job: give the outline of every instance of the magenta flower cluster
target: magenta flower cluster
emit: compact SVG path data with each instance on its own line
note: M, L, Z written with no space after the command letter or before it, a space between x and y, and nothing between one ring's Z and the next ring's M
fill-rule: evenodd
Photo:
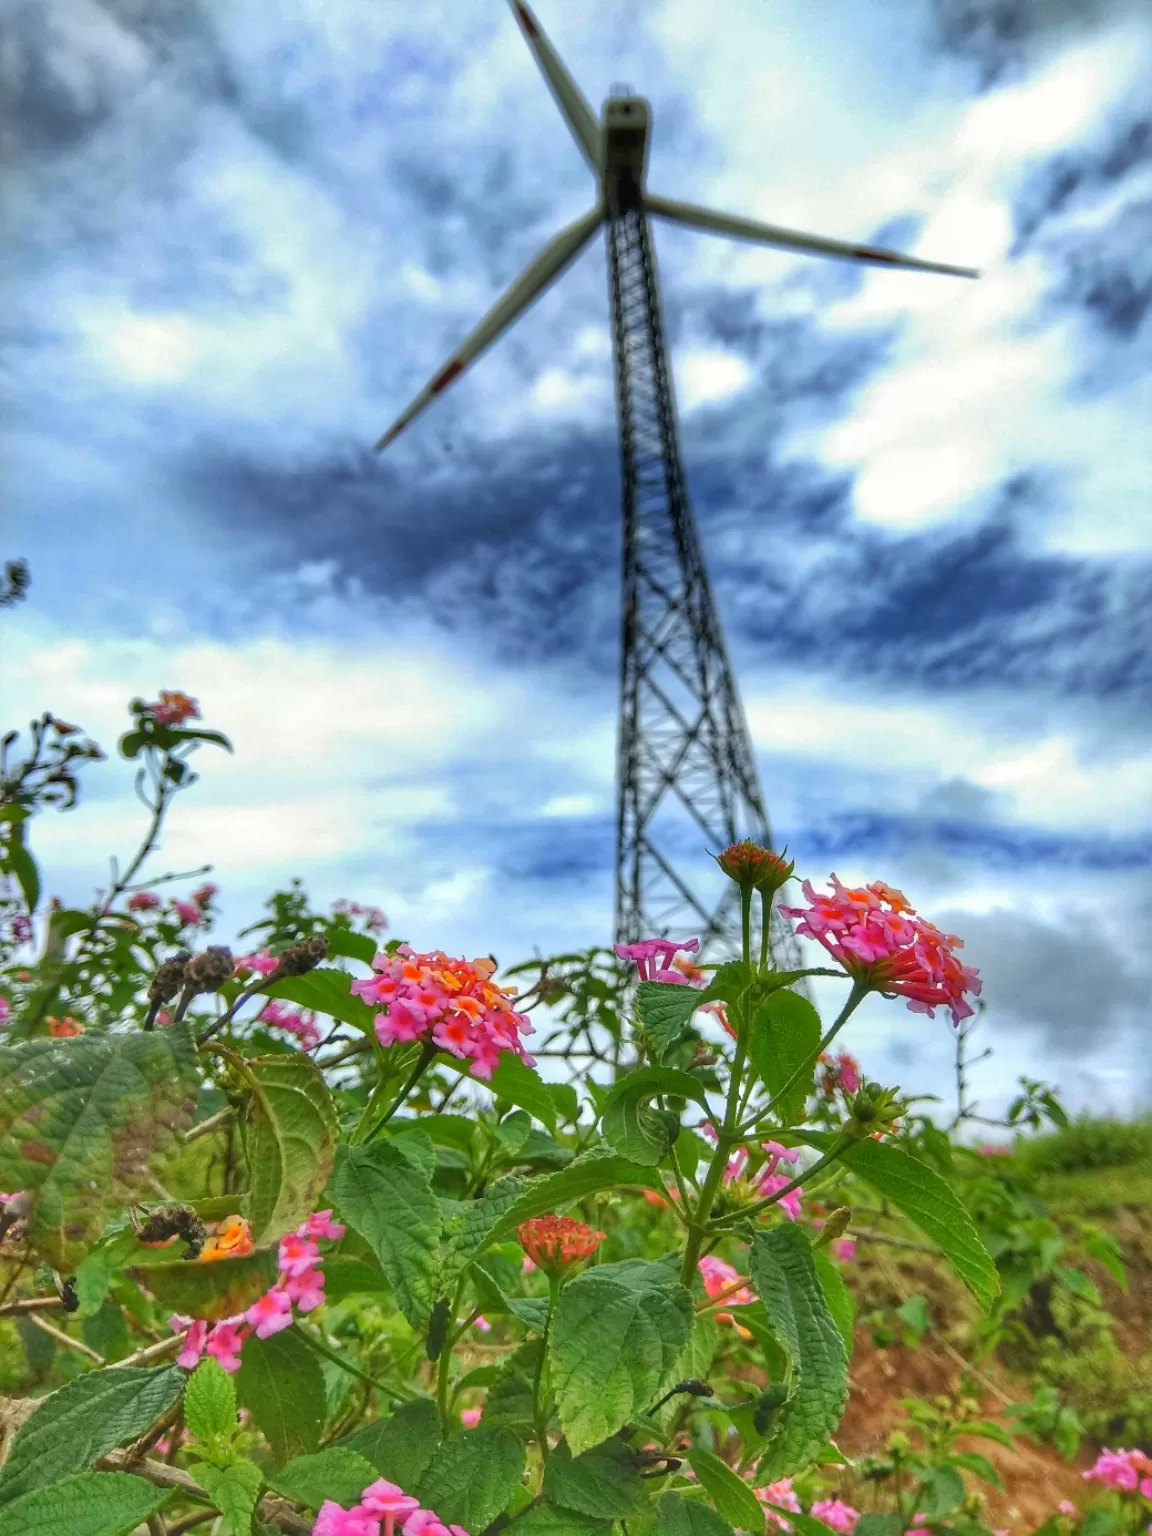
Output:
M331 1220L331 1209L311 1214L294 1233L284 1237L279 1244L279 1276L276 1284L243 1313L213 1324L174 1313L170 1319L172 1330L186 1333L176 1364L192 1370L206 1352L231 1374L239 1369L242 1344L253 1332L262 1339L292 1326L294 1305L302 1314L314 1310L324 1302L324 1274L320 1267L323 1261L317 1246L320 1239L338 1240L344 1236L345 1226Z
M617 944L613 947L619 959L635 961L640 980L686 985L690 984L686 975L671 968L672 957L680 952L696 952L701 944L699 938L678 942L660 938L651 938L628 944Z
M418 1500L387 1480L379 1479L363 1490L358 1504L348 1509L329 1499L322 1504L313 1528L313 1536L393 1536L398 1523L404 1536L469 1536L468 1532L458 1525L445 1525L436 1514L420 1507Z

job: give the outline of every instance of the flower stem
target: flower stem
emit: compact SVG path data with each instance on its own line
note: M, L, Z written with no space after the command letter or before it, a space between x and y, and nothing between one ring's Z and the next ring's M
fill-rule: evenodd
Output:
M421 1053L410 1075L392 1104L382 1117L363 1139L365 1144L374 1139L382 1130L405 1101L412 1089L427 1069L438 1052L438 1048L434 1041L427 1039L423 1045Z
M533 1414L536 1436L541 1455L541 1474L550 1454L547 1429L548 1417L548 1405L543 1401L542 1388L551 1325L557 1302L562 1278L560 1274L549 1274L549 1296L547 1317L533 1383Z
M350 1362L323 1344L311 1333L296 1322L292 1326L292 1331L300 1337L316 1352L349 1374L381 1392L395 1401L404 1402L415 1400L417 1394L410 1389L391 1385L380 1381L366 1374Z
M714 1232L752 1217L778 1203L790 1193L800 1188L818 1172L837 1159L846 1143L845 1137L838 1137L835 1143L821 1158L784 1187L765 1199L740 1211L719 1218L711 1224L709 1230Z

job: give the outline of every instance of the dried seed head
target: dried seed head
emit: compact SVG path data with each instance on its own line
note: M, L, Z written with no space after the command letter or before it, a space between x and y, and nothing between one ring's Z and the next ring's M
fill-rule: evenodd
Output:
M230 948L222 945L209 946L205 951L189 960L185 968L184 981L184 991L189 997L203 992L215 992L233 976L234 962Z
M157 1004L169 1001L175 997L185 982L185 967L192 957L190 951L182 948L174 955L160 964L149 986L148 997L151 1003Z
M315 935L306 940L289 946L281 953L277 970L269 979L303 975L320 965L327 956L329 947L328 939L323 936Z

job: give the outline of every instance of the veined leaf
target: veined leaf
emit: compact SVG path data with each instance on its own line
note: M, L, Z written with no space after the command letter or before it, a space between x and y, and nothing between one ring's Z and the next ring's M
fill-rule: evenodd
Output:
M178 1401L185 1382L181 1369L171 1366L162 1369L110 1368L83 1374L48 1396L17 1433L0 1476L0 1504L6 1504L37 1488L89 1469L110 1450L138 1438Z
M507 1051L502 1053L488 1086L495 1096L507 1099L539 1120L553 1134L556 1130L556 1105L546 1085L535 1070L527 1066L515 1053Z
M650 1100L661 1094L690 1098L707 1111L708 1103L704 1089L698 1079L685 1072L663 1067L647 1067L630 1072L609 1091L603 1107L603 1129L605 1137L620 1154L641 1165L652 1166L659 1164L671 1148L678 1126L670 1127L660 1113L650 1107Z
M703 1503L674 1492L666 1492L660 1498L658 1506L657 1536L732 1536L732 1530L728 1522Z
M442 1523L460 1525L472 1533L480 1533L504 1510L521 1481L525 1460L524 1447L518 1437L507 1429L481 1427L454 1436L440 1445L419 1485L418 1496L424 1506L434 1509Z
M417 1488L441 1441L442 1435L438 1411L434 1402L425 1398L404 1404L389 1416L363 1426L341 1440L333 1449L347 1449L361 1455L374 1467L376 1474L407 1490Z
M183 1314L214 1321L233 1316L253 1303L275 1283L278 1269L276 1248L265 1248L247 1255L203 1262L174 1260L132 1266L125 1271L129 1279L146 1289L164 1306Z
M337 1139L337 1116L328 1088L316 1064L303 1052L250 1059L237 1069L251 1092L244 1125L250 1178L249 1213L255 1243L278 1240L311 1213L332 1169Z
M316 1510L327 1498L348 1507L359 1503L361 1492L379 1477L377 1470L364 1456L345 1446L332 1446L315 1453L295 1457L278 1472L269 1475L269 1485L284 1496L303 1503Z
M630 1284L592 1269L570 1279L560 1293L549 1337L549 1356L560 1419L574 1456L610 1437L635 1415L644 1413L669 1383L692 1326L693 1312L690 1292L679 1284L657 1285Z
M653 1060L659 1062L670 1045L678 1039L696 1011L705 999L698 988L671 983L641 981L636 988L635 1011L649 1045Z
M820 1017L812 1003L797 993L782 989L773 992L758 1003L751 1021L749 1054L756 1071L773 1096L772 1110L788 1125L801 1116L812 1086L822 1029ZM807 1062L811 1069L797 1081L784 1100L776 1098L780 1091Z
M544 1493L556 1506L599 1519L616 1520L637 1515L648 1506L648 1494L629 1449L618 1439L612 1439L574 1459L563 1441L550 1456L544 1472Z
M732 1525L747 1532L761 1532L765 1525L763 1508L749 1484L718 1457L699 1447L688 1449L687 1458L699 1482L719 1514Z
M372 1032L376 1010L350 991L353 977L341 969L321 966L301 976L282 978L270 984L262 994L270 998L290 1002L350 1025L366 1035ZM368 964L377 951L374 943ZM348 935L349 941L359 936Z
M315 1353L294 1330L287 1330L262 1339L252 1336L244 1344L240 1369L235 1378L239 1404L248 1408L255 1422L269 1442L277 1468L298 1454L316 1451L326 1411L325 1381Z
M900 1210L936 1244L986 1312L1001 1288L997 1271L969 1215L950 1185L930 1168L891 1143L866 1139L847 1146L841 1155L848 1167ZM803 1138L817 1145L817 1139L809 1134Z
M3 1510L0 1520L1 1536L91 1536L126 1536L165 1505L174 1490L159 1488L141 1478L123 1472L83 1473L28 1492Z
M18 823L13 826L8 839L0 853L0 863L6 862L20 886L29 914L34 913L39 901L41 885L38 868L34 859L23 842L23 827Z
M558 1208L570 1205L590 1194L613 1188L648 1188L664 1193L665 1187L656 1170L619 1156L604 1148L597 1148L583 1154L561 1171L525 1181L522 1193L492 1230L489 1242L499 1242L523 1222L535 1216L554 1212Z
M203 1463L197 1470L197 1477L224 1519L217 1536L250 1536L252 1520L263 1482L261 1470L251 1461L239 1461L223 1468Z
M472 1260L497 1239L495 1235L505 1224L509 1211L515 1207L526 1187L523 1179L513 1176L498 1181L480 1199L464 1202L448 1224L444 1237L444 1248L440 1281L441 1290L446 1291Z
M235 1387L229 1375L213 1357L205 1356L187 1380L184 1395L184 1414L185 1424L195 1438L202 1442L209 1442L216 1436L229 1434L236 1426L237 1407Z
M388 1279L404 1317L416 1329L428 1319L437 1292L441 1211L426 1173L385 1140L366 1145L340 1145L328 1190L343 1219L370 1245Z
M817 1275L830 1313L843 1339L847 1356L850 1362L854 1345L854 1331L856 1312L855 1297L845 1282L839 1268L828 1257L824 1249L815 1249L812 1253Z
M71 1274L99 1237L109 1216L139 1198L191 1119L198 1087L195 1049L185 1021L161 1031L29 1040L0 1051L0 1179L6 1188L32 1191L33 1201L28 1220L30 1239L39 1253L58 1270Z
M758 1477L767 1484L802 1468L838 1428L847 1397L847 1356L843 1340L824 1299L806 1233L787 1222L755 1234L751 1250L751 1275L775 1335L791 1360L792 1375L789 1396L778 1414L769 1443L758 1467Z
M329 956L349 958L357 960L369 966L381 948L380 944L372 935L356 932L350 929L333 927L328 930Z
M611 1536L613 1529L612 1522L557 1507L548 1502L534 1505L515 1518L507 1530L517 1536Z

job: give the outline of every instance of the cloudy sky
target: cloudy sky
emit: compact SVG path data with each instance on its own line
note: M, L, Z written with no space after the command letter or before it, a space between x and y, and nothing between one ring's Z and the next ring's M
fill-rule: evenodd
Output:
M237 750L200 752L201 783L176 801L153 872L214 864L227 940L298 874L319 908L342 896L379 905L414 945L518 959L608 940L611 929L620 521L605 259L601 240L382 458L370 446L535 252L593 201L591 179L502 0L286 0L10 0L0 51L1 246L0 558L30 562L30 597L0 616L0 724L19 727L49 708L113 750L131 697L184 688ZM655 120L648 181L656 191L781 224L983 269L979 284L788 256L658 224L655 231L689 487L750 721L774 830L814 881L887 879L966 947L986 978L982 1102L1003 1105L1019 1071L1058 1081L1073 1106L1147 1105L1152 897L1152 20L1145 5L1064 0L777 1L603 0L589 8L538 0L538 18L596 108L618 81L648 96ZM48 892L82 905L139 844L147 819L116 756L86 773L80 809L35 824ZM951 1028L874 998L847 1039L872 1073L925 1093L950 1091Z

